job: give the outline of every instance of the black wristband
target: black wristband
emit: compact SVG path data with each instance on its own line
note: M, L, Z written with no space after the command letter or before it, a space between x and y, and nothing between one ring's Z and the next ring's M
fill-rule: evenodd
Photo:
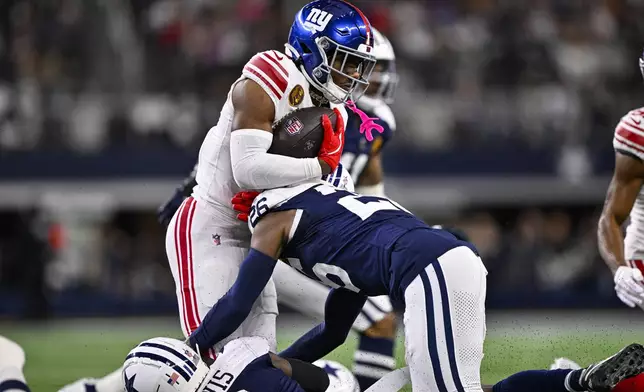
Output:
M330 382L328 374L322 369L310 363L290 358L283 358L290 363L292 374L292 379L296 381L306 392L325 392L329 386Z

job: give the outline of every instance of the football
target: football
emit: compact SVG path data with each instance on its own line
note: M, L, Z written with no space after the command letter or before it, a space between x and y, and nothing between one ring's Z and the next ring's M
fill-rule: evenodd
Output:
M268 151L269 153L288 156L296 158L312 158L317 156L322 143L324 131L321 122L321 116L326 114L329 118L333 127L335 128L337 118L335 113L332 109L323 107L308 107L310 108L299 109L292 112L283 117L273 128L273 139L271 147Z

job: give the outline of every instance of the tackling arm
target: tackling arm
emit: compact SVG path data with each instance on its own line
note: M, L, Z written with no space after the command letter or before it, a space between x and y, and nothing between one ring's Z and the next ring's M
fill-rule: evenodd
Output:
M232 93L232 100L235 111L233 120L230 147L233 176L238 186L244 189L255 189L259 190L285 186L319 177L330 172L330 167L322 160L318 158L305 158L301 159L267 153L272 143L272 125L276 115L273 102L266 92L256 82L247 79L241 81L234 86Z
M204 318L201 324L189 337L189 345L203 353L236 330L249 314L255 301L259 296L271 277L283 244L289 232L294 212L288 211L268 214L258 223L251 240L251 248L248 255L241 264L237 279L230 289L209 311Z
M609 186L598 226L598 238L599 250L602 257L613 273L620 267L626 265L624 254L624 241L621 229L622 225L628 217L643 183L644 177L644 163L635 157L616 151L616 162L613 176Z
M327 298L325 308L325 321L312 329L280 354L283 357L293 358L308 362L313 362L325 356L343 343L346 339L356 318L360 312L366 300L364 295L348 290L340 288L331 290Z

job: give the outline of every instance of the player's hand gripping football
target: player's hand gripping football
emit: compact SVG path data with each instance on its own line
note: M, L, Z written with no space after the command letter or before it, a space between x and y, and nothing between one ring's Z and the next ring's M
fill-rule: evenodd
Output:
M322 174L329 174L335 170L339 163L343 149L345 128L344 121L339 110L337 109L333 109L336 115L336 126L334 131L331 121L327 115L323 115L321 118L321 123L324 129L323 141L318 154L318 158L328 166L326 169L322 164Z
M249 215L252 207L253 201L259 194L259 192L253 191L242 191L235 194L231 201L233 206L233 209L238 212L237 219L246 222L248 222Z
M614 276L615 288L617 295L621 301L630 307L634 307L643 303L644 299L644 277L639 269L625 266L622 266L617 269Z

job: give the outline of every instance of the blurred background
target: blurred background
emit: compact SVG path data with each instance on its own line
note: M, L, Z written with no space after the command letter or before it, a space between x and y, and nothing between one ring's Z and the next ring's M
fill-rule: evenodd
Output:
M174 287L164 254L164 230L156 221L155 210L190 171L205 133L215 124L231 83L239 76L244 63L257 51L283 48L293 16L305 2L299 0L1 0L0 13L0 318L12 320L99 316L171 316L176 313ZM614 126L627 111L644 105L644 88L636 61L644 46L644 0L355 0L378 29L389 37L395 48L401 81L393 108L399 126L395 138L383 153L387 194L431 223L451 223L464 229L481 251L489 271L488 309L625 308L615 297L611 275L597 254L596 224L613 166L612 138Z

